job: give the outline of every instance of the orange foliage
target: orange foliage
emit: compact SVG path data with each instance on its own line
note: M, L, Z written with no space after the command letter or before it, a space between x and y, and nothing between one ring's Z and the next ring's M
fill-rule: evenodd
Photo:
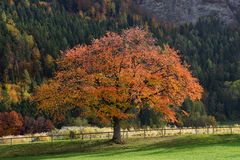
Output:
M120 34L114 33L108 33L103 37L99 39L95 39L91 45L85 46L79 46L67 51L65 56L58 61L59 69L54 78L38 88L34 99L39 102L40 110L48 111L57 120L62 120L66 112L74 107L80 107L88 113L94 113L105 122L111 122L113 118L122 119L127 119L133 117L131 110L138 110L142 107L147 104L156 111L164 114L167 121L176 121L175 112L176 108L181 105L186 97L190 97L193 100L200 100L204 89L199 84L197 79L192 76L187 65L183 65L177 52L166 45L162 48L156 45L156 41L148 32L136 27L124 31Z
M23 124L23 119L21 115L14 111L13 111L9 113L5 112L0 113L0 136L11 135L16 135L20 134Z

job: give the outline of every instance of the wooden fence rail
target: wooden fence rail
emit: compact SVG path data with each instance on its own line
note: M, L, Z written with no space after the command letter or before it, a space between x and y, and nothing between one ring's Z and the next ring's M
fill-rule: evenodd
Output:
M236 126L230 126L226 127L219 127L197 128L163 128L151 129L129 130L122 130L121 132L122 139L135 138L160 137L171 136L187 135L200 134L240 134L240 127ZM113 132L96 132L94 133L82 133L76 134L72 133L66 134L53 134L49 133L49 135L43 136L26 136L7 138L0 138L0 145L12 145L16 144L37 143L45 142L66 141L81 140L83 141L90 140L111 139Z

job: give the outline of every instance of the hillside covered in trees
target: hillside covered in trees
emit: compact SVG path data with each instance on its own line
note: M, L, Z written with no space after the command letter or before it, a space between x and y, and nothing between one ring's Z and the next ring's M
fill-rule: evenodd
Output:
M211 115L215 116L217 120L222 121L230 120L234 121L240 119L240 32L240 28L225 25L217 19L209 17L201 18L195 25L189 24L176 27L171 24L165 24L143 14L139 11L138 7L132 4L131 0L53 0L44 1L36 0L2 0L0 10L0 112L6 112L15 111L19 113L24 117L31 117L34 119L44 116L47 120L52 118L44 113L39 113L35 104L31 100L31 96L37 86L47 79L54 75L56 68L55 60L66 50L78 44L89 44L93 38L98 38L103 35L108 31L114 31L119 32L123 29L133 26L141 26L145 29L151 31L158 40L158 44L161 46L166 43L178 50L183 60L189 64L193 74L199 78L201 84L205 90L204 97L202 102L195 103L188 100L184 103L185 110L196 116L203 115ZM147 110L141 110L139 117L141 124L148 124L155 120L152 112ZM66 124L72 122L71 117L77 117L80 111L76 109L73 111L69 111L69 119L59 125ZM96 124L94 117L87 120L90 122Z

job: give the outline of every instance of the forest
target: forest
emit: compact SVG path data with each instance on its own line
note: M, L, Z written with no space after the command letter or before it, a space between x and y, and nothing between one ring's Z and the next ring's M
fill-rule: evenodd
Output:
M58 127L76 123L77 119L81 114L81 110L74 108L68 112L65 120L55 124L52 116L46 113L39 111L37 104L32 101L32 96L37 87L48 79L54 76L55 72L58 68L56 61L65 51L79 44L90 44L94 39L102 36L108 31L120 32L124 29L136 26L139 26L153 33L153 37L157 38L157 44L161 46L167 45L178 50L183 62L189 64L193 75L197 77L204 89L204 94L202 100L196 103L187 98L183 104L183 109L191 115L186 119L179 113L179 125L192 126L200 126L205 124L198 124L199 120L207 121L211 124L215 119L220 122L233 121L240 120L240 27L227 25L214 17L208 17L202 18L195 24L187 24L180 26L159 22L156 18L147 16L138 9L138 6L133 4L131 0L49 0L45 1L35 0L2 0L0 10L0 123L11 115L16 119L18 130L17 134L25 132L38 132L34 130L38 125L45 124L42 130L46 131L52 128L52 123ZM139 113L137 120L128 122L137 125L160 126L163 122L159 121L160 115L143 108ZM86 122L95 125L103 125L94 117L89 117ZM31 129L25 125L29 125Z

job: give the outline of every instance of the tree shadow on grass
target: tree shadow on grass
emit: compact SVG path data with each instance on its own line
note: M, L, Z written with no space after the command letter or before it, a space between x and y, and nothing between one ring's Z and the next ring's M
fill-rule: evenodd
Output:
M238 135L214 135L210 137L209 136L205 137L193 136L183 137L166 141L162 142L160 142L148 145L141 146L137 148L129 148L121 150L113 151L109 151L94 153L85 153L80 155L89 155L89 154L93 156L102 156L106 157L107 156L111 156L130 153L137 152L144 152L141 154L146 155L148 155L166 153L171 153L178 152L182 150L191 150L195 148L213 146L217 145L218 146L225 146L233 147L231 146L240 147L240 136Z
M38 157L28 157L27 160L41 160L59 158L68 159L80 156L91 158L98 157L109 157L118 155L131 154L138 152L139 155L145 156L163 154L170 153L174 153L189 150L191 150L195 148L211 146L237 147L240 147L240 135L213 135L211 136L186 136L178 138L175 138L160 142L157 142L153 144L146 144L148 145L143 144L134 148L130 144L130 146L126 145L118 146L111 147L111 143L110 145L109 142L100 143L96 143L93 147L86 148L77 153L72 153L66 154L62 153L56 153L59 155L49 155ZM25 160L23 156L18 158L6 159L7 160ZM101 149L101 146L105 147L106 145L109 147ZM239 155L231 155L234 157ZM48 153L51 154L53 153Z

